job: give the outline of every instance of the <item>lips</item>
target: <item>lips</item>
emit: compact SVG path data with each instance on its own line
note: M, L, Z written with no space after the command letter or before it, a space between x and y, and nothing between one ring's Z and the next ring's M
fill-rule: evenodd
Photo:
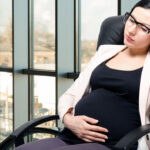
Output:
M133 41L134 41L130 36L126 35L126 40L130 42Z

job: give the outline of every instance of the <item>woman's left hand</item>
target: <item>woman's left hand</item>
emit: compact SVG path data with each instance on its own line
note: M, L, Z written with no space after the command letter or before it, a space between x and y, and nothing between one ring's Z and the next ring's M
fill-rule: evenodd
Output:
M95 125L98 123L98 120L95 119L87 116L75 116L69 113L67 113L66 115L65 113L64 120L64 125L69 129L80 139L84 140L86 142L105 142L106 138L107 139L109 138L104 134L107 133L108 131L106 128Z

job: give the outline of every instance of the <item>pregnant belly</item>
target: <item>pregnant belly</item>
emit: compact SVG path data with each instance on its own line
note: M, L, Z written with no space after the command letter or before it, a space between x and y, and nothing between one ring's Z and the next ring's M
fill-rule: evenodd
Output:
M140 120L138 110L138 106L137 106L134 104L130 103L124 98L122 98L119 96L110 91L108 91L104 89L99 89L93 91L89 94L85 96L79 101L75 107L75 115L85 115L99 120L99 122L97 125L107 128L109 131L108 135L109 139L109 140L114 141L118 140L127 133L132 130L139 126L140 126Z

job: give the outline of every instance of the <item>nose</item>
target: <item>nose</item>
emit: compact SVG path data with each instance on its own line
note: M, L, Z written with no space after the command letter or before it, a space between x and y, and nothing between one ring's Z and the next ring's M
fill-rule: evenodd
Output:
M131 26L130 26L128 30L129 34L131 35L135 35L137 30L137 25L135 24Z

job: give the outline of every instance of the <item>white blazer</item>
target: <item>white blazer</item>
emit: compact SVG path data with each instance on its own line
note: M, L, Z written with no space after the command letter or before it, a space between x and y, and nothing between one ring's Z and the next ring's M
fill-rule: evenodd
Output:
M81 72L79 76L70 88L60 97L58 105L58 112L61 120L62 120L65 113L69 111L72 111L74 114L74 109L73 109L79 100L85 95L91 92L91 88L89 84L90 78L93 71L97 66L108 59L109 59L115 55L126 47L125 45L101 45L98 50L86 67L83 72ZM141 76L140 86L139 95L139 107L140 117L142 125L144 125L150 123L150 49L145 60ZM150 139L149 141L146 137L142 137L139 141L139 143L138 150L150 150ZM148 147L147 145L149 145L149 149Z

